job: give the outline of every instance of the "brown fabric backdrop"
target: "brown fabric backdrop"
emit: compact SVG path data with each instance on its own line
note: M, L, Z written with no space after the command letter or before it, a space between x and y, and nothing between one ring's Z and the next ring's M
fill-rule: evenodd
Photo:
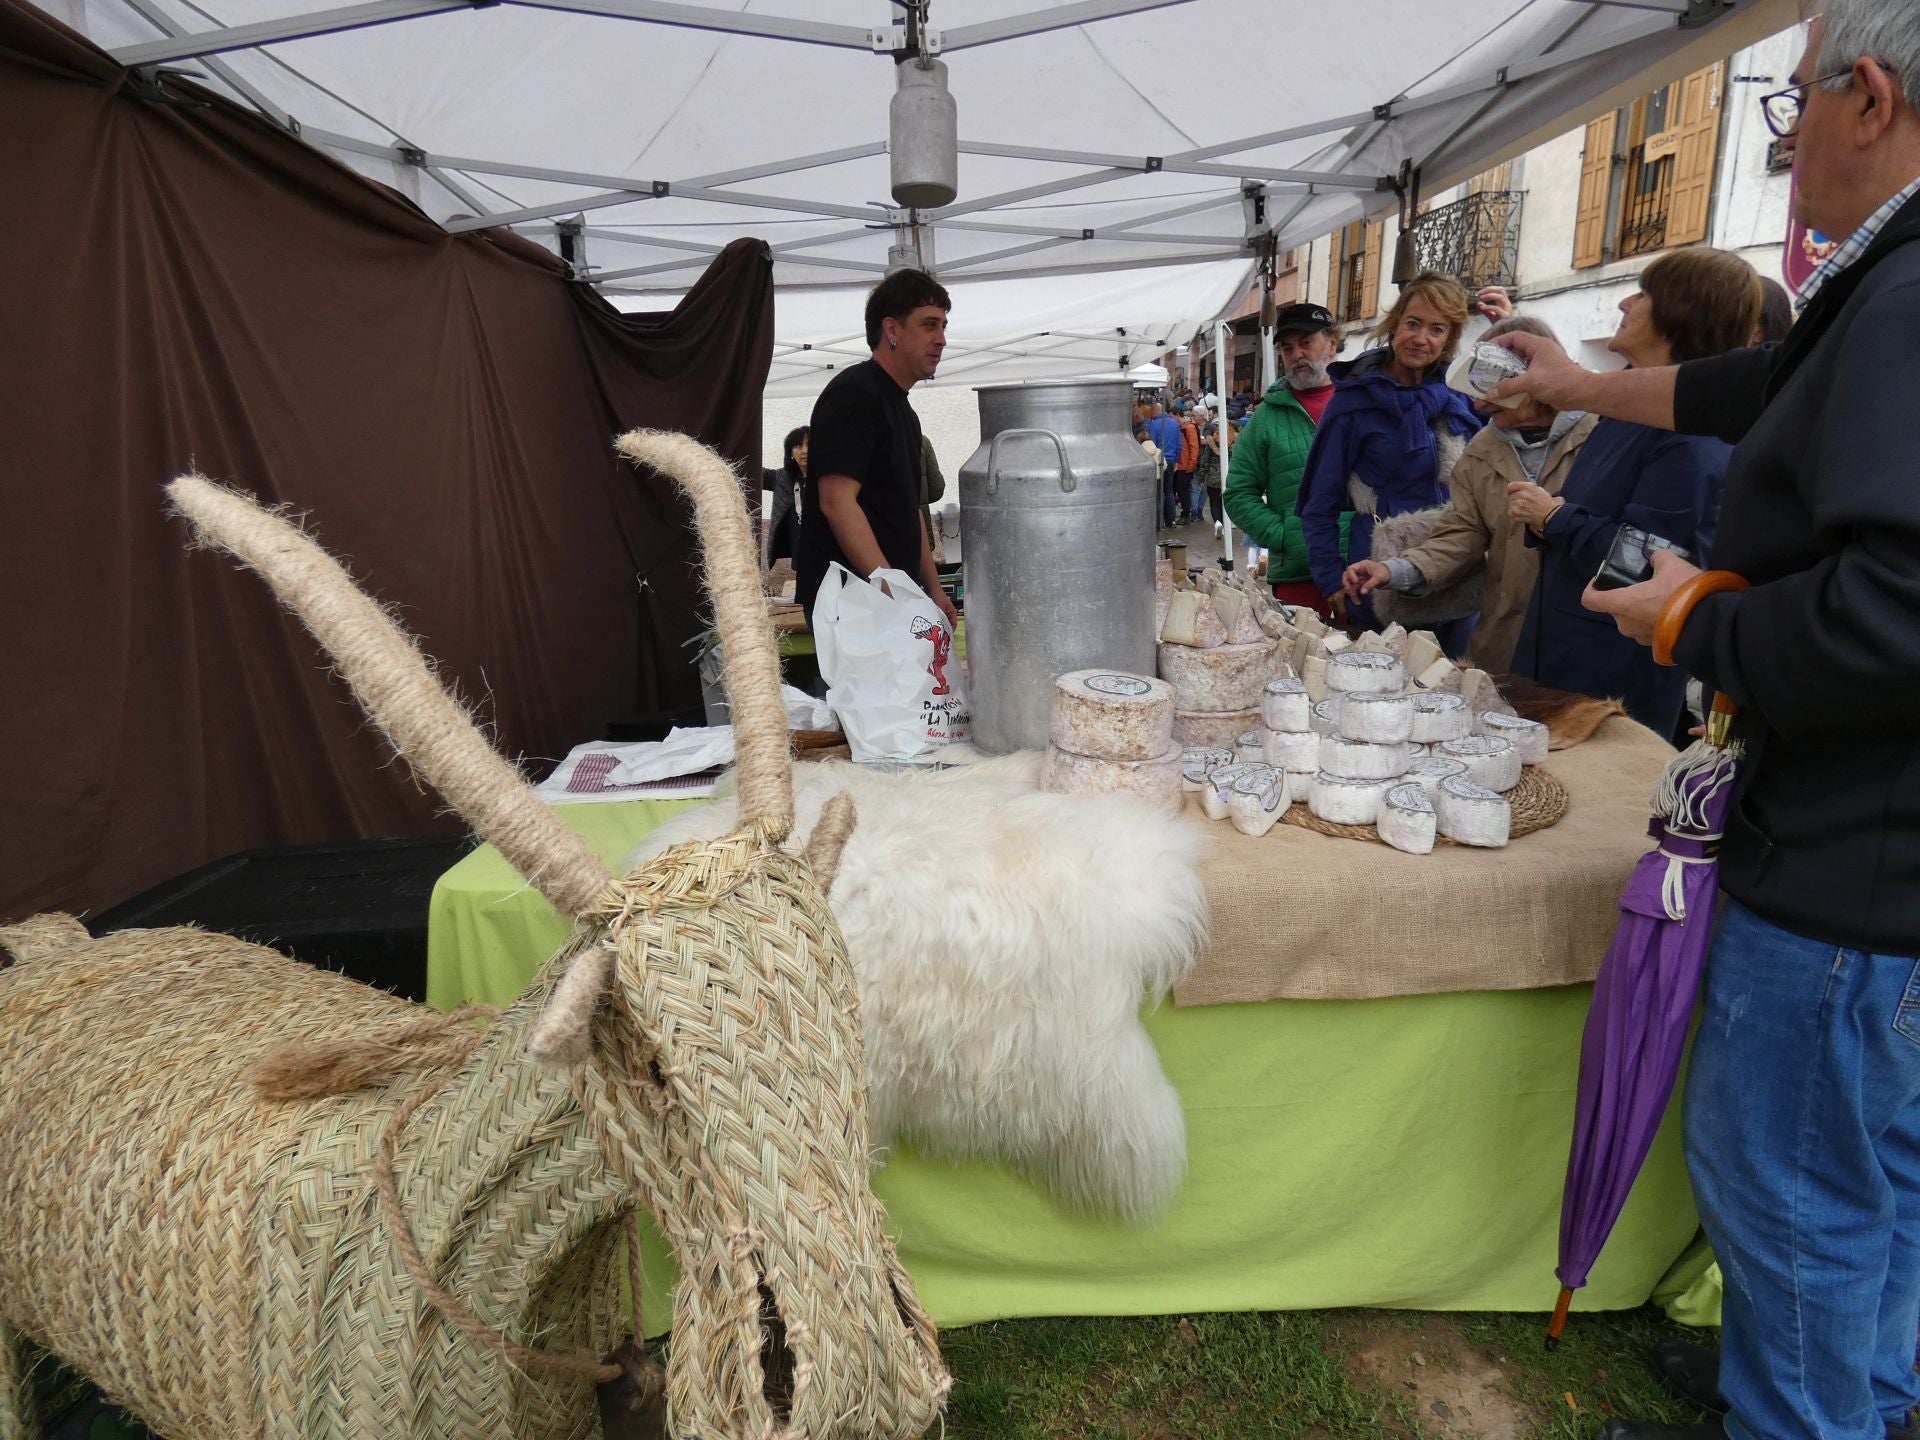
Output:
M758 480L760 400L772 350L772 270L760 241L731 246L672 315L622 317L534 246L505 235L449 237L411 205L237 107L143 101L104 53L17 0L0 0L0 175L9 203L0 236L0 486L0 920L47 908L98 909L216 856L255 846L419 833L453 824L384 749L298 624L275 607L260 582L184 545L185 526L163 515L160 485L187 466L310 514L313 531L416 632L512 756L556 758L619 716L696 702L700 689L683 646L702 608L685 505L613 458L612 436L637 424L684 430L716 446Z

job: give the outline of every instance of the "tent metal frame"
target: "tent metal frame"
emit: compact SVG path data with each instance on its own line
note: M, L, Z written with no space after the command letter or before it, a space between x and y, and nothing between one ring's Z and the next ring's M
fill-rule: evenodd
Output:
M125 0L162 38L114 50L113 58L135 68L194 58L277 124L322 147L415 168L458 200L470 213L443 223L449 234L509 225L569 236L577 277L599 285L699 270L720 245L586 225L587 213L663 197L786 215L857 220L858 226L775 243L774 255L810 267L872 275L885 271L877 261L817 253L884 229L918 225L940 230L1034 237L1022 243L953 258L940 271L973 276L985 266L1086 242L1120 242L1191 250L1144 263L1247 257L1268 233L1295 244L1286 231L1319 195L1364 195L1360 214L1376 214L1400 195L1406 178L1366 168L1364 156L1400 117L1456 105L1462 112L1411 164L1430 164L1495 109L1512 88L1674 29L1697 29L1735 11L1735 0L1567 0L1572 15L1494 73L1415 96L1404 92L1362 111L1156 157L961 140L961 153L1074 167L1079 172L917 213L885 205L856 206L733 187L886 154L884 139L685 179L621 176L434 153L397 138L389 145L302 125L219 57L231 52L472 8L495 0L371 0L250 24L186 33L155 0ZM899 26L863 27L726 10L672 0L498 0L504 3L796 44L820 45L897 56L904 41ZM1154 173L1235 181L1234 191L1117 224L1077 227L969 217ZM928 34L929 53L974 48L1191 3L1187 0L1082 0ZM1152 225L1237 203L1249 191L1293 200L1259 227L1247 226L1237 247L1226 236L1150 231ZM575 186L588 193L538 204L496 209L469 188L477 176ZM1336 137L1319 154L1322 168L1236 166L1230 157L1322 135ZM580 258L580 245L591 239L682 254L688 258L596 271ZM1648 12L1642 23L1582 41L1576 32L1597 13L1610 7ZM993 278L1121 268L1083 265L992 270Z

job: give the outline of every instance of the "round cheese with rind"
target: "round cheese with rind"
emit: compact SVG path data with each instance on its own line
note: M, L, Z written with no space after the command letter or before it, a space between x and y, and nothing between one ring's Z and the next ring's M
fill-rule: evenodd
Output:
M1208 777L1200 793L1203 812L1211 819L1218 820L1228 818L1228 801L1236 783L1244 778L1272 772L1272 767L1258 762L1238 762L1214 771Z
M1522 764L1518 752L1511 741L1492 735L1476 735L1439 743L1433 752L1438 756L1459 761L1466 766L1468 777L1475 783L1501 793L1513 789L1521 780Z
M1234 747L1236 760L1267 763L1266 754L1267 730L1263 727L1244 732L1236 737Z
M1319 768L1319 746L1322 738L1309 731L1291 731L1269 730L1266 734L1264 758L1269 763L1284 771L1305 771L1311 773Z
M1324 699L1313 703L1309 709L1309 730L1319 736L1339 734L1339 718L1344 695L1331 695Z
M1333 655L1326 661L1326 684L1329 692L1378 692L1391 693L1403 691L1407 682L1404 667L1398 659L1389 654L1355 649Z
M1232 749L1239 734L1262 725L1260 710L1256 708L1217 713L1211 712L1175 710L1173 724L1173 739L1184 746L1202 746Z
M1505 738L1513 744L1523 764L1544 764L1548 754L1550 738L1547 727L1539 722L1494 711L1489 711L1478 717L1477 728L1480 734Z
M1332 823L1358 825L1374 824L1377 819L1380 802L1392 782L1386 779L1360 779L1336 776L1323 772L1315 775L1310 788L1308 802L1312 815Z
M1228 795L1228 816L1236 829L1251 836L1260 836L1269 832L1278 821L1288 805L1285 773L1268 768L1264 774L1255 770L1235 781Z
M1186 645L1162 643L1157 651L1160 677L1173 687L1179 711L1221 712L1251 709L1261 705L1263 687L1273 676L1279 662L1279 647L1276 641L1262 639L1256 643L1223 644L1203 649Z
M1504 795L1457 775L1442 781L1435 798L1439 833L1461 844L1495 848L1508 844L1511 825L1511 806Z
M1405 780L1419 783L1427 790L1430 796L1436 793L1441 782L1447 778L1467 776L1467 768L1463 762L1438 756L1430 756L1410 760L1403 774Z
M1163 756L1172 744L1174 690L1166 681L1120 671L1093 669L1065 673L1054 680L1049 727L1049 742L1063 751L1088 757L1117 760L1153 759Z
M1434 803L1424 786L1414 781L1402 781L1391 786L1381 798L1376 828L1381 839L1393 847L1411 854L1427 854L1433 850L1437 833L1437 815Z
M1185 791L1198 792L1207 774L1214 770L1234 762L1234 754L1230 749L1211 747L1189 747L1182 750L1182 784Z
M1303 680L1289 676L1268 680L1263 688L1261 706L1264 723L1270 730L1296 732L1310 730L1311 703Z
M1042 767L1041 789L1053 793L1076 794L1109 793L1135 795L1171 812L1177 812L1183 805L1182 748L1171 745L1164 754L1145 760L1110 760L1072 754L1049 744Z
M1436 692L1413 696L1414 710L1409 737L1416 742L1431 743L1465 737L1472 733L1473 720L1472 713L1463 697L1458 694Z
M1354 691L1344 694L1339 717L1339 733L1346 738L1381 744L1399 744L1410 739L1415 703L1412 697L1398 693Z
M1319 769L1326 774L1341 778L1383 780L1397 777L1403 773L1406 763L1401 746L1353 740L1337 735L1320 737Z

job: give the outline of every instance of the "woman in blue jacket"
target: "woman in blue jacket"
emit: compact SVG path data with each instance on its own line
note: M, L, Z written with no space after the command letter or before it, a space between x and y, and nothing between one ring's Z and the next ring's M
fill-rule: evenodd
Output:
M1647 531L1683 548L1696 564L1705 564L1717 525L1721 488L1732 447L1722 442L1604 418L1596 426L1557 496L1518 482L1509 486L1509 513L1529 530L1525 542L1540 551L1541 564L1512 665L1546 686L1622 701L1630 716L1666 739L1675 735L1687 685L1684 671L1654 664L1649 650L1619 633L1610 617L1584 609L1580 597L1602 564L1622 523ZM1758 275L1744 259L1723 251L1697 246L1671 251L1642 272L1641 289L1621 302L1622 320L1608 347L1634 367L1659 367L1722 353L1749 343L1764 296Z
M1343 512L1353 511L1348 548L1356 559L1370 556L1374 519L1444 505L1449 497L1445 476L1467 441L1482 425L1468 398L1445 385L1446 369L1456 353L1469 311L1466 293L1452 278L1424 273L1406 286L1379 329L1388 347L1364 354L1335 375L1337 388L1320 422L1304 469L1297 500L1312 578L1336 614L1343 603L1342 580L1347 561L1340 544L1339 521ZM1464 617L1433 627L1449 654L1463 653L1474 617ZM1353 618L1376 629L1370 606L1363 601L1348 606Z

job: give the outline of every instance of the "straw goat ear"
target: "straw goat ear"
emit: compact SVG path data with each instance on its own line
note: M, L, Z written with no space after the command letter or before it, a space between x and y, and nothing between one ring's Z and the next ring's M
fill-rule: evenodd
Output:
M856 822L855 806L850 793L843 790L827 802L807 844L804 854L820 891L824 895L830 892L846 845Z
M534 1027L528 1046L536 1061L557 1066L575 1066L585 1063L591 1052L591 1022L598 1003L611 984L615 955L605 944L595 944L577 956L556 987Z

